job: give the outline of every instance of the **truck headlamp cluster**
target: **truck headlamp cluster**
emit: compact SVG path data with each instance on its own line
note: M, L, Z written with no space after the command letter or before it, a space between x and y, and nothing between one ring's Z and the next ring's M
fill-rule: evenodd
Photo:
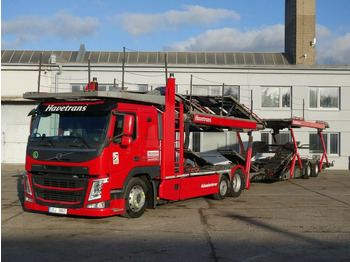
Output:
M32 195L32 193L28 177L26 173L26 172L23 173L24 185L24 189L25 193L30 194L28 195Z
M100 199L102 195L102 191L103 185L104 183L108 183L109 182L109 178L103 178L105 179L100 179L94 180L91 188L89 196L88 201L92 201L95 200Z

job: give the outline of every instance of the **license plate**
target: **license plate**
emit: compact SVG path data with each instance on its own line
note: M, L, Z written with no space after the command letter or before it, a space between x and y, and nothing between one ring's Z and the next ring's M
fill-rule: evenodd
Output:
M65 208L59 208L53 207L49 207L49 213L53 213L58 214L67 215L67 209Z

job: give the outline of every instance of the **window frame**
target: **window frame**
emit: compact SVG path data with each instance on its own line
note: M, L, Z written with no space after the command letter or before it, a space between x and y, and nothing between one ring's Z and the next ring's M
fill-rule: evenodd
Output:
M324 137L325 144L326 150L327 155L340 156L340 152L341 148L340 147L340 143L341 133L339 132L322 132L322 134ZM313 133L309 133L309 143L310 147L309 152L311 154L322 154L323 152L323 148L321 152L320 151L314 152L316 150L311 150L312 145L311 144L311 136L313 135L319 137L319 134L317 133L311 132ZM336 145L332 145L333 142L332 141L331 137L333 136L335 135L337 136ZM334 146L336 146L337 151L336 153L332 153L331 151Z
M99 83L98 85L99 87L103 87L104 90L100 90L99 88L99 91L109 91L111 92L120 91L121 89L118 85L117 83L114 88L114 84L109 84ZM87 85L87 83L71 83L70 86L72 92L83 92L85 89Z
M285 144L291 142L292 142L292 137L290 131L280 131L279 134L275 135L277 136L277 144ZM271 132L262 131L261 134L261 141L266 143L266 144L270 145L274 144L273 137ZM287 141L281 141L282 139L283 138L279 136L281 135L286 136L287 134L288 138ZM267 142L266 140L267 137Z
M272 109L282 109L289 110L291 109L291 105L292 99L291 100L292 94L292 86L261 86L261 108L265 110ZM273 88L278 89L278 106L264 106L264 101L265 99L263 95L264 94L264 90L269 88ZM283 89L287 89L288 87L289 91L289 97L288 106L283 106L283 93L284 95Z
M193 85L192 89L192 93L193 95L204 96L210 96L215 97L222 96L222 85ZM240 86L238 85L224 85L224 96L226 96L230 95L237 99L239 102L240 98ZM235 90L232 92L235 92L236 90L237 96L231 94L231 92L227 93L226 91L228 90ZM203 92L197 92L194 90L200 90L205 92L201 93Z
M340 104L341 98L341 88L338 86L323 86L325 87L319 86L311 86L310 85L308 94L309 96L309 109L312 110L340 110L341 108L341 102ZM332 90L336 89L337 91L337 107L325 107L321 105L321 90L325 90L327 89L332 89ZM315 96L312 94L312 90L315 90L316 88L316 98L312 98ZM311 99L317 100L315 101L311 101ZM315 105L311 105L315 103L317 104Z

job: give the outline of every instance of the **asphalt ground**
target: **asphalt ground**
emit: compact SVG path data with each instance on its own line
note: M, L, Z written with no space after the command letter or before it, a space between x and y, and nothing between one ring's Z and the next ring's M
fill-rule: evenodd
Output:
M22 174L25 166L4 164L1 167L1 257L2 261L179 261L350 261L350 171L327 170L319 174L318 178L302 179L272 183L252 183L251 190L245 190L239 198L227 198L221 201L214 200L209 197L204 197L171 203L147 211L140 219L129 219L118 216L103 218L92 218L51 215L25 211L23 207L23 183Z

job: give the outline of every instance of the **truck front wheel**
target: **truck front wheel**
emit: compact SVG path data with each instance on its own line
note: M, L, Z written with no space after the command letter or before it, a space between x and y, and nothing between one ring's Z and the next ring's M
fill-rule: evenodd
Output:
M126 190L125 199L125 212L123 216L131 218L137 218L143 215L147 207L147 187L145 183L142 179L138 178L132 178L129 182L129 183Z

